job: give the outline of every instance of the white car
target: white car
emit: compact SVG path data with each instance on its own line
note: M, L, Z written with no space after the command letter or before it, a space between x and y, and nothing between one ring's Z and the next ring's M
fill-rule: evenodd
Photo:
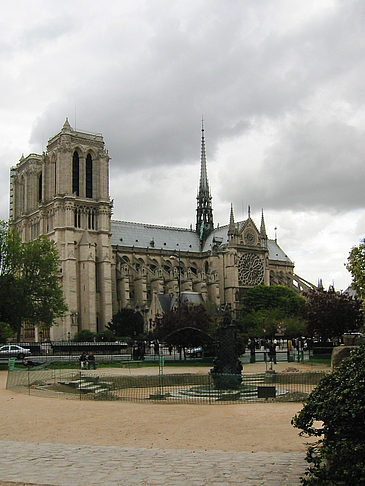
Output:
M26 348L24 348L18 345L11 344L9 345L4 345L0 347L0 358L11 358L24 359L25 356L31 354L30 349Z
M190 357L191 358L201 358L203 354L203 350L202 347L198 347L194 348L191 348L186 350L186 356Z

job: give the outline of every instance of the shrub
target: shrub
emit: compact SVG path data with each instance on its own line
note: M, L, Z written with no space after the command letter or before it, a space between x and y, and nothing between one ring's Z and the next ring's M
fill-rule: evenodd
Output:
M301 481L305 485L365 485L365 345L353 351L350 357L344 360L339 367L329 375L322 379L310 395L307 402L301 412L293 418L292 423L295 427L302 430L301 434L319 438L316 442L308 448L306 460L310 465Z
M73 339L74 342L93 342L96 335L95 333L89 330L85 329L86 330L82 330L76 333Z

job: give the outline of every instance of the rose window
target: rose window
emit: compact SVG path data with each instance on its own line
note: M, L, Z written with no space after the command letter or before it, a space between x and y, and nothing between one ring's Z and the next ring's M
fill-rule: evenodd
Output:
M239 285L258 285L263 283L264 271L262 260L258 256L251 253L248 253L241 256L238 263L238 269Z

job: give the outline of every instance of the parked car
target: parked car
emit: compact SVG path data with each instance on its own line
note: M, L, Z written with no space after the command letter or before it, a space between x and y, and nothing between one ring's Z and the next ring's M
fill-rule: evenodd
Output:
M4 345L0 347L0 358L11 358L24 359L25 356L31 354L30 349L26 348L24 348L18 345L11 344L9 345Z
M192 358L201 358L203 354L203 350L202 347L197 347L195 348L191 348L186 350L186 356Z

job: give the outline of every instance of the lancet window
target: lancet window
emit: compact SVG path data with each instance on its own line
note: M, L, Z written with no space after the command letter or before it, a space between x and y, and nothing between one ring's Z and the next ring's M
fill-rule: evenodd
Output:
M92 198L93 196L93 168L93 164L91 154L88 154L86 158L86 197L88 198Z
M72 192L76 194L76 196L79 196L79 155L77 151L75 151L73 155L72 174Z

